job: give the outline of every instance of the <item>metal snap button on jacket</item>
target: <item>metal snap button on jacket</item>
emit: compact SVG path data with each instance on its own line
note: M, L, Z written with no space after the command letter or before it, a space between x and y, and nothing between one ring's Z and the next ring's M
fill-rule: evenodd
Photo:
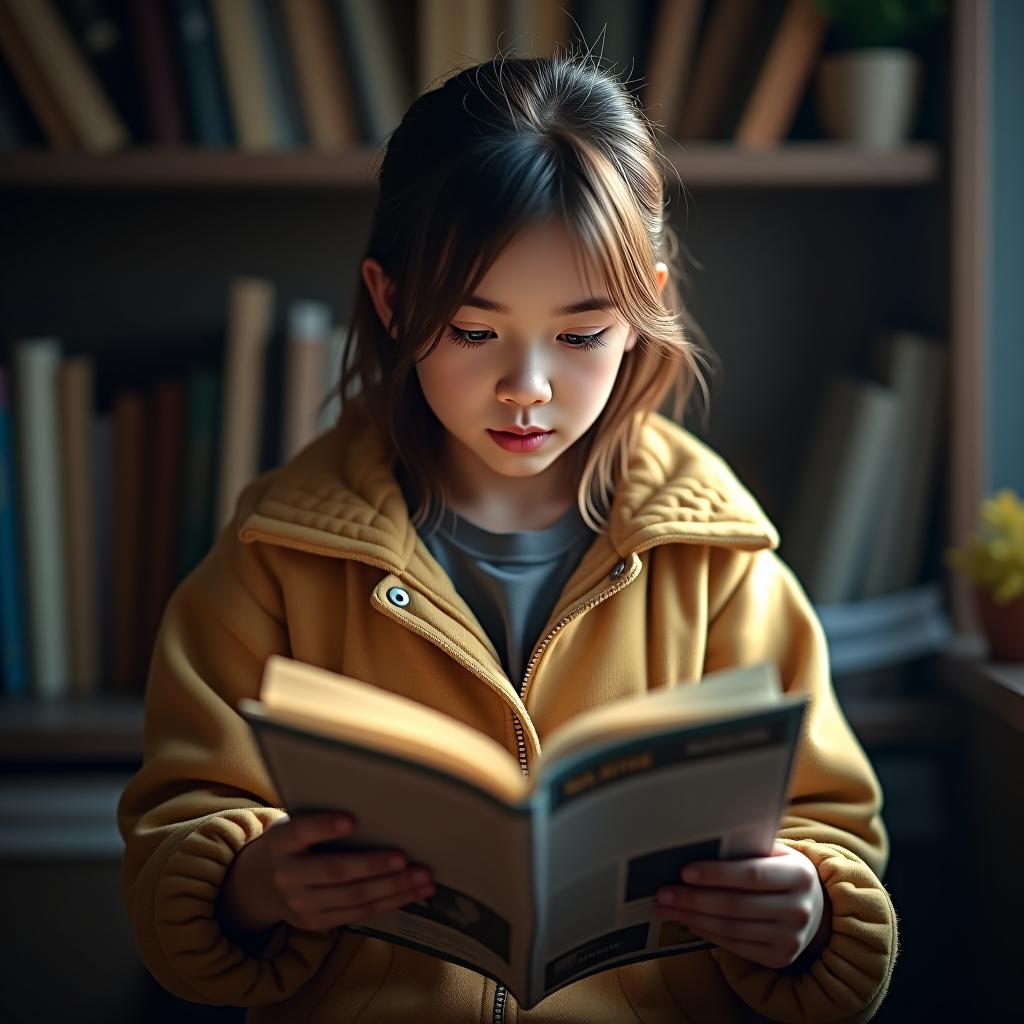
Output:
M618 578L623 572L625 570L626 564L624 560L620 560L615 566L610 573L610 577L608 578L614 579Z
M407 591L399 587L391 587L386 594L391 603L399 607L406 607L410 602L410 598Z

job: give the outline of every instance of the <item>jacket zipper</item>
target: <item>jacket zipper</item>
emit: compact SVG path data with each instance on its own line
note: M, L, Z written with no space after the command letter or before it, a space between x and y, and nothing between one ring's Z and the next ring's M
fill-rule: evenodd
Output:
M631 582L632 577L627 576L615 585L604 590L598 595L577 607L568 615L561 619L536 648L527 667L520 689L520 698L524 705L530 676L543 652L560 630L571 621L608 598ZM507 988L499 982L496 986L492 1015L492 1024L502 1024L507 993ZM525 776L529 776L526 747L518 717L513 710L513 725L516 732L521 772Z

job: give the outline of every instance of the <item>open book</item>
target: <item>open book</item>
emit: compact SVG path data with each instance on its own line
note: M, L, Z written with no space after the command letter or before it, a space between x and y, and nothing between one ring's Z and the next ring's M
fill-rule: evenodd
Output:
M782 693L776 668L768 663L710 673L697 685L683 684L597 707L552 730L529 778L523 775L517 759L496 741L442 712L369 684L274 655L266 663L259 701L239 701L288 812L342 810L356 816L356 833L334 845L344 849L394 847L431 868L437 886L433 896L347 927L460 964L504 984L526 1010L573 981L611 967L711 946L679 923L659 918L654 898L661 885L680 885L683 866L697 860L765 855L771 850L788 793L789 776L807 697Z

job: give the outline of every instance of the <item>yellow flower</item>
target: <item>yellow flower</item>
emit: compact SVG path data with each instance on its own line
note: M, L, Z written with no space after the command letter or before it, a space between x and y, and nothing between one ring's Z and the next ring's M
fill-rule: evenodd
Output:
M979 527L970 535L962 548L949 548L944 553L945 563L951 568L964 572L975 585L991 591L996 603L1006 603L1024 594L1024 503L1011 489L1003 489L982 502L979 517Z

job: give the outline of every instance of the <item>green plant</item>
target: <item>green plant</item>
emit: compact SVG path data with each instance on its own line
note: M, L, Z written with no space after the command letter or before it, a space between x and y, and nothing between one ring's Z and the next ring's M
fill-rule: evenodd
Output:
M919 35L945 18L948 10L948 0L814 0L818 9L836 29L837 37L841 43L858 47L880 47L897 45Z
M950 548L945 551L945 563L950 567L964 572L976 586L991 591L995 603L1005 604L1024 593L1024 504L1012 490L1004 489L981 503L979 528L971 534L963 548Z

